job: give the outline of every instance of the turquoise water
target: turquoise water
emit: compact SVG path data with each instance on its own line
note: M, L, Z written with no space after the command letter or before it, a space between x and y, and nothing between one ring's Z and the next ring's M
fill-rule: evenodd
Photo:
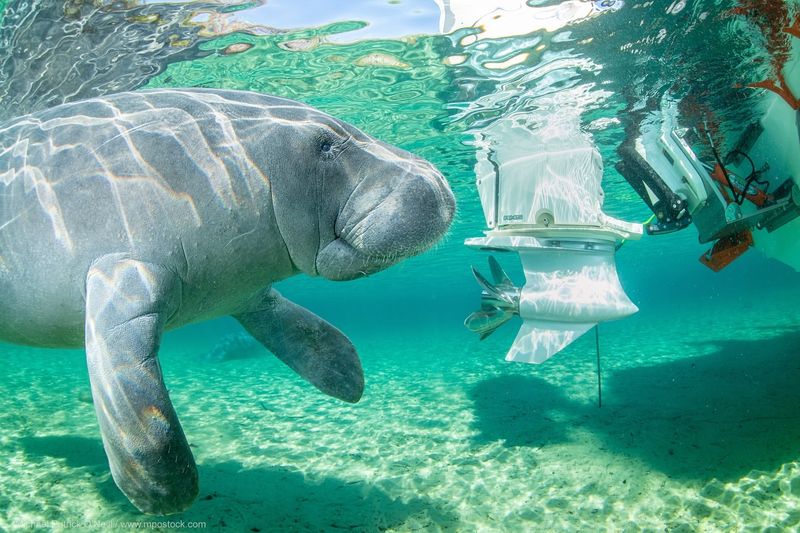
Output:
M350 337L362 358L367 384L362 402L351 406L323 396L245 336L230 318L194 325L166 334L160 356L167 384L198 464L202 489L194 506L169 520L234 531L640 531L792 530L800 527L800 346L797 272L753 249L718 274L696 261L703 251L693 230L626 243L616 256L623 287L641 311L629 319L599 325L604 404L598 409L595 340L590 332L540 367L503 362L520 322L516 320L482 342L461 324L480 299L469 265L485 266L486 254L465 249L463 239L480 235L484 223L474 183L475 133L506 113L524 113L542 122L569 106L605 156L605 212L627 220L644 221L650 213L613 167L626 124L643 119L639 103L668 93L684 103L682 120L692 126L702 117L712 120L721 144L730 146L764 93L740 86L769 77L770 55L785 53L764 38L770 8L747 17L731 13L737 3L699 1L633 3L554 29L464 42L476 29L438 35L438 7L432 2L355 2L348 7L254 2L239 9L152 2L97 8L71 1L48 14L45 3L8 2L0 36L0 116L33 110L77 96L149 87L211 86L261 91L305 101L432 161L448 178L459 202L456 220L446 238L433 250L366 279L343 283L298 277L278 284L283 294L332 322ZM173 530L165 519L141 515L116 488L109 474L92 405L83 352L0 345L0 530L129 528L131 521ZM97 57L117 60L73 78L62 73L60 90L45 94L53 70L19 58L39 40L36 9L60 40L37 48L44 62L99 65ZM499 258L517 281L522 271L511 255ZM65 53L91 36L94 52ZM521 63L503 68L486 67L527 52ZM531 2L532 7L558 7L561 2Z

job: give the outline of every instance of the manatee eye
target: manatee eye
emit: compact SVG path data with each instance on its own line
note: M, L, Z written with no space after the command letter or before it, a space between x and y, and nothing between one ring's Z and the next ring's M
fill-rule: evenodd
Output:
M334 131L329 128L324 128L319 134L316 141L320 155L328 159L333 159L340 153L342 146L346 143L346 139L344 139Z

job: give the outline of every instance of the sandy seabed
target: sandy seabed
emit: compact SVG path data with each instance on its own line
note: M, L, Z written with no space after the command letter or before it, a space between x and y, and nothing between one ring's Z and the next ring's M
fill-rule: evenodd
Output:
M4 345L0 347L0 464L0 530L90 530L144 526L167 530L203 524L205 528L238 531L740 531L789 530L800 527L800 316L789 302L740 309L730 322L697 310L655 317L649 314L601 326L603 406L598 408L594 336L591 332L542 367L505 363L501 357L515 333L511 326L480 343L465 330L435 331L351 332L364 362L368 390L359 405L347 405L318 393L258 346L231 332L226 338L209 338L200 327L166 336L161 360L172 397L198 463L202 486L198 500L187 512L166 518L141 516L111 481L95 420L82 351L51 351Z

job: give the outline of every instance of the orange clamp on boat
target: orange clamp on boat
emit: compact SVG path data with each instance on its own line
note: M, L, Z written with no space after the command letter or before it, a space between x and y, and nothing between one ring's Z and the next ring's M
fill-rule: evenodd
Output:
M767 193L751 184L748 188L748 193L744 196L755 205L760 208L764 206L767 202L772 200L772 197ZM723 186L720 189L721 193L727 202L731 204L732 200L727 190L728 184L723 171L720 165L716 164L711 176L717 182ZM731 185L736 195L740 197L743 192L738 183L732 181Z
M754 243L750 229L719 239L710 250L700 257L700 261L709 268L716 272L720 271L748 250Z

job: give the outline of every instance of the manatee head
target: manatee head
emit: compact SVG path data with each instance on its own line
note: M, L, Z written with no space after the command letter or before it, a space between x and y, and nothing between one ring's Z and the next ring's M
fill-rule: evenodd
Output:
M289 155L276 176L271 179L276 219L294 266L304 273L333 280L349 280L377 272L403 259L424 252L445 234L454 216L455 200L446 180L434 166L415 155L372 138L350 125L310 108L304 106L291 111L291 121L279 126L276 138Z

